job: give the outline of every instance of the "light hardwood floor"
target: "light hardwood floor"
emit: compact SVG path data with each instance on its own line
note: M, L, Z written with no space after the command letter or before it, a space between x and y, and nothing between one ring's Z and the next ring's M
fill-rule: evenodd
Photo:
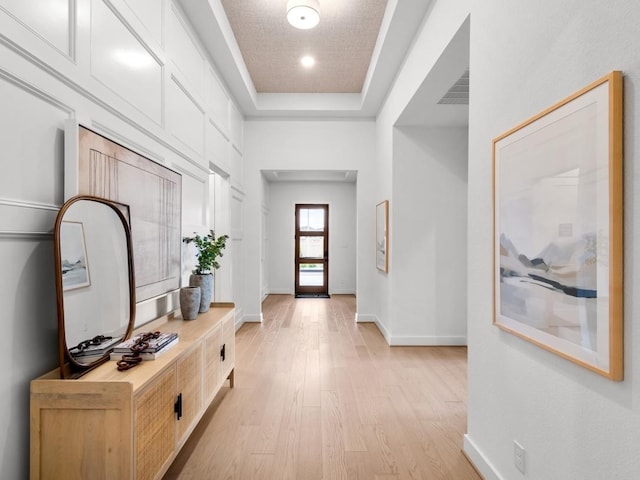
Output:
M462 436L466 429L466 347L389 347L375 325L355 323L355 297L334 295L331 299L297 299L282 294L267 297L263 305L264 324L245 324L237 331L235 388L222 390L165 476L165 480L182 479L304 480L367 479L480 480L479 476L461 452Z

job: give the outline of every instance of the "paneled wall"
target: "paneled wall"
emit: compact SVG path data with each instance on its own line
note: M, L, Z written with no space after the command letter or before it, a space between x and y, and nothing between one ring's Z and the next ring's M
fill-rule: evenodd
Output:
M0 212L0 296L4 309L0 349L7 355L0 380L0 452L0 470L3 478L28 478L29 449L28 381L57 365L57 325L54 281L52 228L56 214L69 192L64 192L64 122L80 123L180 173L183 180L182 232L206 231L211 226L209 176L211 167L229 179L228 223L231 237L227 266L217 273L232 283L232 298L242 307L240 274L231 277L231 269L242 269L243 209L243 118L179 8L168 0L0 0L0 137L1 141ZM186 280L194 262L191 256L183 255L182 282ZM138 306L141 318L153 314L155 309L147 304Z

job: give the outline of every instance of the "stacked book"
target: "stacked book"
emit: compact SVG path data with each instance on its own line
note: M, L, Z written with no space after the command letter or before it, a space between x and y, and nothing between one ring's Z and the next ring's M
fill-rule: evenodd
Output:
M121 341L122 337L118 337L114 338L110 337L101 337L104 339L98 342L94 339L85 341L78 346L70 348L69 352L75 361L82 364L88 364L100 359L109 353L117 343Z
M148 346L144 350L140 351L139 356L143 360L152 360L157 358L169 350L178 343L179 339L178 334L174 332L162 332L157 337L147 340ZM111 360L121 360L123 355L133 355L134 353L131 348L139 342L146 333L140 333L117 345L112 351L110 356Z

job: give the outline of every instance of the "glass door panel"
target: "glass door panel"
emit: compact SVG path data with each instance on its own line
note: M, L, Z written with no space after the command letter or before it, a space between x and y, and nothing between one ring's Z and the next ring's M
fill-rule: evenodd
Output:
M324 258L324 236L300 236L299 239L299 258Z
M299 211L298 220L299 232L320 232L324 231L325 223L325 210L322 208L301 208Z
M324 264L299 264L299 282L300 286L322 286L324 281Z

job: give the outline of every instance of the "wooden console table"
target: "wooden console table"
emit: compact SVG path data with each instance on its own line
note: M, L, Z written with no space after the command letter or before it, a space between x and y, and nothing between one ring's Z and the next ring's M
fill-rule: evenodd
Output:
M179 334L179 343L153 361L145 361L126 372L117 371L115 361L109 361L78 379L60 379L58 369L31 381L30 430L31 437L30 470L31 479L93 480L98 479L158 479L163 476L227 378L233 388L235 353L235 324L233 304L214 304L213 308L191 321L164 317L141 327L137 331L173 331Z

